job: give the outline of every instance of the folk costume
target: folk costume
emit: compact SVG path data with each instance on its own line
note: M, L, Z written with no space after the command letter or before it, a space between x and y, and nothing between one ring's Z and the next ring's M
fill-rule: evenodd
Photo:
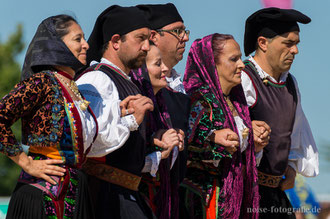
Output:
M251 120L259 120L264 121L270 126L272 130L269 143L263 150L263 155L258 170L258 178L260 197L260 209L268 209L260 213L260 218L296 218L292 213L292 206L285 193L279 186L289 164L296 172L309 177L318 175L318 152L307 120L302 110L299 91L296 79L288 72L283 72L280 77L279 81L276 80L263 70L251 55L248 60L244 61L246 66L242 74L242 84L247 101L250 108ZM311 22L310 18L296 10L288 9L269 8L257 11L247 19L244 43L244 49L247 56L256 49L250 45L255 45L259 36L270 38L292 31L300 31L297 22L305 24Z
M174 128L178 128L184 131L187 137L188 122L188 118L190 109L190 99L186 94L185 96L185 91L179 75L173 68L171 71L171 77L166 77L168 85L167 87L162 89L162 95L165 101L166 107L167 105L167 110L170 115L172 126ZM149 22L152 30L157 30L161 29L165 26L177 22L184 22L175 5L171 3L165 4L154 4L136 5L142 11ZM187 149L186 144L184 151L180 152L178 161L179 165L180 183L185 175L186 169ZM187 139L185 139L185 143L187 143Z
M8 156L15 156L23 152L22 146L17 141L10 127L14 122L21 118L22 122L22 143L29 146L28 156L31 156L34 160L57 159L65 161L60 166L66 169L64 177L50 176L57 182L56 186L42 179L30 175L23 170L19 177L17 185L11 197L8 210L7 218L87 218L93 218L86 177L79 169L85 160L97 133L97 125L96 120L90 108L80 108L84 100L74 101L61 81L54 75L58 74L62 77L71 77L64 72L54 70L53 66L68 66L75 70L82 66L62 40L57 36L54 25L53 16L46 19L40 24L27 52L22 73L22 81L15 86L13 90L0 101L0 121L1 133L0 151Z
M178 194L179 184L179 165L178 156L179 152L177 146L173 149L170 155L167 159L161 160L161 149L148 143L147 152L149 155L153 153L157 154L157 162L152 169L156 170L158 174L154 174L146 169L146 164L143 172L150 172L143 175L142 182L140 186L140 191L144 193L146 197L153 209L157 218L163 219L170 218L179 218L179 198ZM169 129L173 127L168 110L168 107L165 102L163 95L163 88L155 95L149 77L148 71L146 65L143 65L142 67L131 72L133 82L141 89L143 95L151 98L154 104L154 111L148 113L147 120L148 127L147 131L147 135L150 139L159 129Z
M148 22L144 18L141 11L134 7L122 7L114 5L108 8L98 17L91 35L88 41L90 48L87 54L87 59L91 61L95 60L98 62L92 62L90 67L85 70L77 79L77 83L82 92L91 103L91 107L95 112L97 119L100 124L100 132L94 144L99 148L103 148L97 152L104 157L97 159L88 159L84 166L84 170L89 176L89 184L92 194L92 200L95 211L96 218L154 218L153 213L138 191L138 187L141 180L141 172L145 164L146 150L146 119L139 126L133 115L127 115L121 118L119 103L130 95L135 95L141 93L140 89L133 83L127 74L109 60L101 57L102 46L109 41L114 34L124 35L139 28L149 27Z
M212 47L212 34L201 39L198 39L193 43L189 53L184 80L185 91L191 96L191 111L189 119L188 150L188 169L184 184L186 188L186 200L187 208L190 212L190 218L239 218L240 214L243 218L257 218L258 213L250 209L257 209L259 200L258 197L257 174L251 121L249 117L249 113L241 85L234 86L230 93L229 100L226 100L221 88L214 58ZM223 146L216 144L207 138L216 130L220 130L226 128L235 131L240 138L240 148L232 155L227 152Z

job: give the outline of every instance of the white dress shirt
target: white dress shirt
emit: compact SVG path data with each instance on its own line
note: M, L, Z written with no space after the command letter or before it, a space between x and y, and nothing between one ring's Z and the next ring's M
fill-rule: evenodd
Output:
M121 118L120 106L119 108L120 101L118 91L113 81L106 74L101 71L91 71L81 76L76 82L80 91L89 102L90 100L90 105L97 119L98 125L99 126L98 135L88 156L91 157L102 157L121 147L125 143L129 136L130 132L130 128L134 126L131 122L134 117L132 114ZM110 64L107 59L102 58L101 62L108 64Z
M80 107L80 103L81 105L82 101L73 101L80 116L80 118L82 126L82 130L84 149L84 154L86 151L91 145L94 139L94 137L96 133L96 123L91 113L87 110L82 110Z
M174 90L181 93L186 94L180 75L177 73L175 69L172 69L171 72L171 77L166 77L167 85Z
M134 115L129 115L121 117L119 93L117 87L109 76L100 70L95 71L91 71L82 75L76 82L80 91L89 102L90 100L90 105L97 119L99 128L97 137L90 152L89 152L88 157L102 157L118 149L123 146L129 137L131 131L136 131L138 127ZM150 172L150 174L154 176L158 170L158 168L161 158L161 152L157 151L146 156L145 165L142 172ZM121 69L103 57L100 61L117 69L122 73L126 75ZM92 61L91 65L98 63L94 61Z

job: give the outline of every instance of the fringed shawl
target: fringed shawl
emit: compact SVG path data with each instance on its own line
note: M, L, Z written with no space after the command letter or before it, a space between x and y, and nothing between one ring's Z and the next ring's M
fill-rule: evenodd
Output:
M243 218L258 218L257 209L259 200L258 196L257 173L254 151L254 146L251 121L248 108L241 85L238 85L230 91L230 99L236 109L238 114L243 120L245 125L250 129L249 134L249 144L245 152L246 158L246 178L244 181L242 174L242 154L239 149L233 154L232 159L228 158L223 158L220 164L221 172L220 180L223 185L220 192L223 202L218 204L223 211L220 216L224 218L239 218L241 207L243 204ZM188 95L192 96L195 92L206 93L201 87L208 87L210 92L215 96L223 112L222 119L223 123L219 127L228 128L239 134L233 116L225 99L221 88L212 48L212 34L201 39L197 39L193 44L189 52L183 84ZM251 210L247 213L248 208ZM213 114L218 112L213 111ZM219 145L223 150L225 149Z

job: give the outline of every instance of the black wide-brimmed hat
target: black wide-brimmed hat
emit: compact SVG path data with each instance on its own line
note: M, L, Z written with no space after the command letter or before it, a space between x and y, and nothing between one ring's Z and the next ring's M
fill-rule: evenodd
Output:
M278 35L289 32L296 31L300 31L299 27L297 22L306 24L312 21L309 17L298 11L293 9L283 9L277 8L271 7L273 8L265 8L257 11L247 18L245 26L244 45L244 51L246 56L252 53L256 48L256 43L259 36L263 36L268 38L272 38Z

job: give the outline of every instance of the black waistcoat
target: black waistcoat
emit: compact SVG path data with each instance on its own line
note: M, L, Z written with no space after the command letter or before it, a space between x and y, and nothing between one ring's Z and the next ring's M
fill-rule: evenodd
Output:
M145 162L146 144L146 124L145 119L139 126L139 130L130 132L130 136L124 145L120 148L112 152L106 156L106 163L111 166L121 169L139 176L141 176L141 171L143 168ZM112 69L102 64L98 70L103 72L109 76L116 86L118 91L120 100L124 100L127 96L132 95L141 94L141 92L135 84L129 80L125 78L116 72ZM93 71L96 65L92 65L84 72Z
M245 61L246 66L244 70L251 78L255 86L257 94L256 104L250 107L251 120L258 120L265 121L270 126L272 130L269 143L264 149L262 158L258 169L265 173L273 175L283 175L288 163L288 159L291 143L291 137L295 116L297 101L297 96L293 80L290 74L289 74L285 84L282 85L278 84L264 84L255 67L250 61Z

